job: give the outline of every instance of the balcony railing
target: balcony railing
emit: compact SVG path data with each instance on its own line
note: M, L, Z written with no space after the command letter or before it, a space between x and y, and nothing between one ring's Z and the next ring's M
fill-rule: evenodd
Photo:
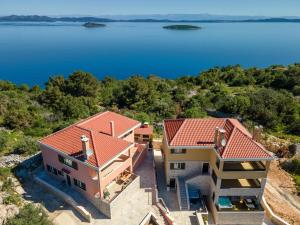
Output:
M238 188L260 188L261 186L259 180L253 179L222 179L221 184L221 189Z
M128 174L128 178L127 176L126 180L122 180L122 178L116 180L112 183L106 188L104 193L105 197L102 200L108 203L112 202L118 195L122 193L122 191L126 189L137 177L137 175L133 174Z
M242 211L240 212L251 211L263 211L263 207L258 203L256 199L242 199L240 200L230 200L230 202L231 204L226 207L222 207L220 204L216 204L216 207L218 211L223 212L237 212Z
M266 170L265 165L261 162L225 162L223 167L223 171L264 171Z

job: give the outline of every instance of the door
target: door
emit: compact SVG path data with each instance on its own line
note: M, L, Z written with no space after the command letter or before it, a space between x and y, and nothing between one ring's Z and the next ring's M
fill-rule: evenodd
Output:
M71 185L71 180L69 175L66 175L67 179L67 183L70 187Z
M174 178L171 178L170 181L170 187L171 189L175 189L176 187L176 182Z
M209 172L209 163L203 163L202 172L202 174L208 174Z

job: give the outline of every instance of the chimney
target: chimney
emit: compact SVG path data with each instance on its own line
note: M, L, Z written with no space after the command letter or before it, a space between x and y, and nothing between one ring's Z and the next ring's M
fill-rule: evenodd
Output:
M110 121L111 135L113 138L115 135L115 130L114 125L114 121Z
M214 140L214 144L217 145L218 140L219 128L220 127L216 127L215 130Z
M253 140L257 142L260 142L261 138L261 134L262 134L263 127L261 125L259 126L255 126L253 132Z
M226 145L225 134L226 131L223 129L221 129L219 130L220 136L219 144L223 147L227 146Z
M89 138L88 138L84 135L81 136L82 147L83 153L85 159L86 161L89 157L90 156L92 155L92 150L90 149L89 142Z
M147 128L149 127L149 123L148 122L144 122L142 127Z

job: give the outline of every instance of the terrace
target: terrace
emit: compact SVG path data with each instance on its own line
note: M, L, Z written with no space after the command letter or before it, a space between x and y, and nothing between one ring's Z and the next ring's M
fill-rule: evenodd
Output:
M260 205L255 197L251 198L235 197L219 197L218 203L216 206L217 210L222 212L239 211L244 211L242 212L249 211L263 211L263 209L261 205Z
M238 188L260 188L261 186L260 181L257 179L222 179L221 184L221 189Z
M246 162L225 162L223 167L223 171L265 171L266 169L265 165L262 162L258 161L249 162L245 161Z
M127 170L122 173L113 181L108 185L106 187L104 191L104 200L107 202L111 202L124 190L134 181L137 176L129 171Z

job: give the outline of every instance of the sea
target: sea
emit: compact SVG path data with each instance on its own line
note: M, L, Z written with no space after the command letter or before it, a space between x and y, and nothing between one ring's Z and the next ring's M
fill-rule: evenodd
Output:
M172 30L162 29L171 23L151 22L115 22L107 23L105 28L84 28L81 23L3 22L0 25L0 80L9 80L17 84L39 85L43 86L50 76L59 75L68 76L75 71L82 70L91 73L99 79L109 76L119 79L125 79L133 75L139 75L144 76L155 75L165 78L175 78L187 75L197 76L203 71L216 66L241 65L246 68L253 67L263 68L275 64L285 65L300 62L300 23L193 23L192 25L199 26L203 29L195 30Z

